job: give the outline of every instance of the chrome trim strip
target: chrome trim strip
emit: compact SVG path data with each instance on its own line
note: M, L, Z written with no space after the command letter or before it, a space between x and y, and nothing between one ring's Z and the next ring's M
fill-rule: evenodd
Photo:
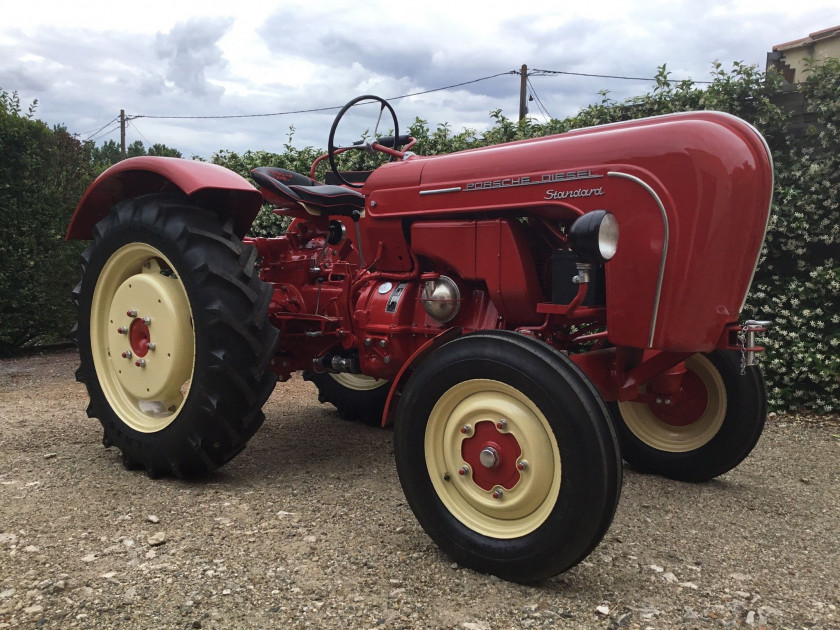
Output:
M663 249L660 261L660 266L652 314L652 318L649 335L648 347L652 349L659 307L667 255L670 233L669 225L667 215L663 204L660 198L652 188L648 184L638 177L628 174L620 172L608 172L607 176L624 178L638 184L646 190L653 198L659 208L662 217L664 228L664 238Z
M461 192L463 188L459 187L452 187L450 188L440 189L424 190L419 192L420 195L428 195L441 194L453 192Z

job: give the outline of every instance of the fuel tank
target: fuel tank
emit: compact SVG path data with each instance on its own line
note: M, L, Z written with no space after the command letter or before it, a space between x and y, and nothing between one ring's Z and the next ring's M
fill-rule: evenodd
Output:
M616 255L606 266L608 328L611 342L620 345L678 351L707 351L713 349L725 325L737 320L750 285L767 228L773 187L772 159L764 138L748 123L721 112L691 112L650 118L573 131L568 133L439 156L412 158L378 168L365 183L367 225L375 235L388 225L471 217L541 215L567 224L577 216L596 209L606 209L617 217L621 233ZM495 258L499 252L476 249L476 267Z

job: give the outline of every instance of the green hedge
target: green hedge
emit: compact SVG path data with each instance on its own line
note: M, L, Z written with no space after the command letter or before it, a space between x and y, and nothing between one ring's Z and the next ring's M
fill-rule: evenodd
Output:
M67 340L75 320L75 309L70 302L70 291L78 280L78 257L83 244L64 242L64 235L75 205L93 176L85 148L62 127L50 129L42 122L34 119L34 103L27 112L22 109L17 95L0 90L0 226L0 356L7 356L21 347Z

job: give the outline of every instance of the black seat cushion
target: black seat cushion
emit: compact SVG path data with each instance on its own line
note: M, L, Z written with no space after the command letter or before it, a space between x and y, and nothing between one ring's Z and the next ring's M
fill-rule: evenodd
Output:
M327 185L305 186L290 185L289 187L298 197L303 202L324 210L331 214L350 216L354 210L363 211L365 204L365 197L360 193L341 186Z

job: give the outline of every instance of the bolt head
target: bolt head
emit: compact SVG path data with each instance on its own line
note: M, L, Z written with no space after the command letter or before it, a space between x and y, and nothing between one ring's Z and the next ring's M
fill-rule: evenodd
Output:
M135 365L138 367L145 367L146 363L145 359L141 359L143 358L136 360Z
M366 337L368 338L365 338L364 343L365 346L370 346L372 342L372 340L370 337Z
M459 476L465 476L469 474L469 467L465 465L466 466L462 466L458 471Z
M121 356L124 358L128 359L132 358L132 353L129 349L128 351L123 352Z
M503 498L503 489L500 487L498 487L493 490L492 496L494 499L499 500Z
M379 341L379 345L381 348L385 348L387 344L386 340L383 339Z
M496 467L499 462L499 455L495 448L488 446L481 451L479 457L481 464L487 469Z
M525 460L521 460L517 465L517 469L521 471L527 470L528 466L528 462Z
M507 427L507 421L504 419L500 419L496 424L496 428L501 431L505 430Z
M147 316L148 317L143 317L143 321L147 326L151 324L151 318Z
M120 334L127 334L127 328L123 326L121 326L117 328L117 332Z
M132 317L133 318L137 316L137 311L134 309L129 309L126 314L128 317Z
M472 431L472 427L468 424L461 427L460 431L462 434L469 435Z
M153 342L149 342L147 345L148 350L153 351L156 349L156 344Z

